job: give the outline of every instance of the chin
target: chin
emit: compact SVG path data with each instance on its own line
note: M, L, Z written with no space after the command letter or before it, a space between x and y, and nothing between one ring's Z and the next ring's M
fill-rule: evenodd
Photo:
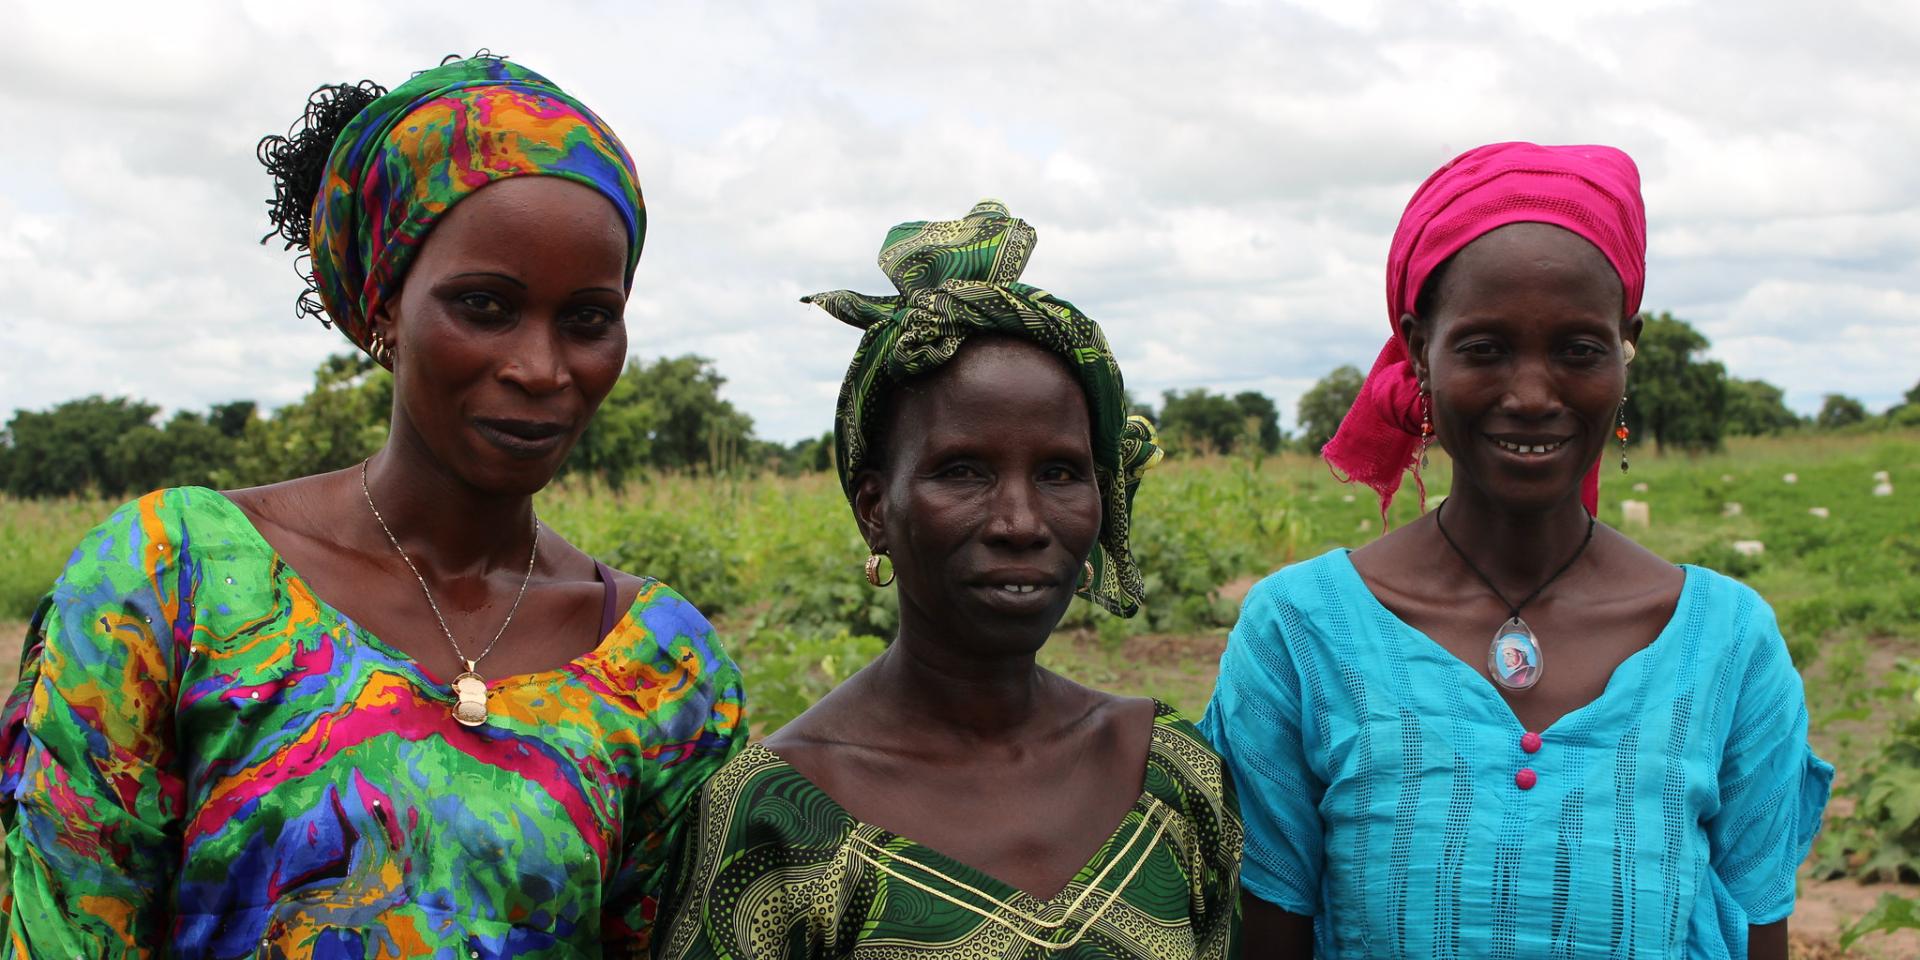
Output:
M534 459L525 459L503 455L498 451L486 448L475 450L461 463L453 464L453 471L474 488L489 494L503 496L532 496L547 487L558 473L570 449L570 445L554 454Z

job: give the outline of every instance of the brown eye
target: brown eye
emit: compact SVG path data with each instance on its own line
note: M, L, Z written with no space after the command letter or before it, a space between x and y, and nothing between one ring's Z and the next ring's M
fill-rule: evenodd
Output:
M461 295L458 299L462 306L475 312L484 313L505 313L505 306L499 300L490 294L482 292L474 292Z

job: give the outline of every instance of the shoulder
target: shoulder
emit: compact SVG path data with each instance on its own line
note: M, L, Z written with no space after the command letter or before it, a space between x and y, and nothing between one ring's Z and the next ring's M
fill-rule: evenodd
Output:
M1270 617L1286 612L1312 611L1334 606L1346 606L1353 600L1355 591L1363 586L1345 549L1337 548L1314 558L1289 565L1265 577L1250 590L1243 604L1241 616Z
M1708 646L1726 646L1740 655L1750 656L1761 648L1779 646L1784 653L1784 641L1771 605L1752 587L1734 578L1701 566L1681 565L1685 580L1681 600L1675 612L1676 625Z
M719 768L704 786L698 816L707 823L702 835L735 848L773 843L786 847L814 848L824 852L836 851L856 824L850 815L788 762L760 743L750 744Z
M647 692L654 702L651 712L665 711L674 704L691 719L718 710L737 717L742 713L743 687L739 669L721 645L713 626L687 599L665 583L649 578L640 579L632 602L595 655L628 686Z
M67 561L60 587L94 587L106 582L128 581L123 586L144 583L158 587L164 571L193 572L195 555L207 547L228 543L233 539L235 521L244 522L219 493L202 487L178 487L155 490L125 503L85 534Z
M1210 847L1230 848L1236 860L1243 838L1238 802L1226 763L1194 724L1172 707L1156 700L1153 735L1148 754L1145 791L1185 820L1198 827Z

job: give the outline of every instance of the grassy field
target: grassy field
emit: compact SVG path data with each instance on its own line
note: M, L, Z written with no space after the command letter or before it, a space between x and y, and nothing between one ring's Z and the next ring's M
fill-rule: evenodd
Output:
M1893 731L1912 721L1920 672L1902 665L1920 654L1920 432L1734 441L1724 453L1692 458L1638 453L1632 473L1604 477L1602 520L1621 526L1623 498L1647 502L1652 524L1625 531L1668 559L1708 565L1751 583L1773 604L1807 683L1816 747L1839 767L1842 787L1829 814L1830 843L1815 855L1821 879L1807 879L1795 922L1802 956L1832 956L1835 930L1870 907L1881 889L1920 893L1920 887L1859 884L1851 876L1876 874L1860 846L1895 836L1891 826L1861 835L1844 822L1861 800L1847 789L1856 771L1907 776L1889 747ZM833 478L815 475L798 479L655 478L617 493L571 484L542 495L539 511L549 525L607 562L671 582L710 614L746 673L755 732L773 730L877 652L894 619L890 593L867 588L859 569L865 554ZM1257 461L1221 458L1169 463L1149 476L1138 497L1135 537L1152 598L1145 616L1122 622L1078 603L1043 656L1057 670L1093 686L1160 697L1197 716L1211 691L1215 666L1239 597L1261 574L1330 548L1362 544L1381 532L1371 492L1340 485L1316 459L1292 455ZM0 621L23 620L86 528L113 506L100 501L0 502ZM1920 956L1920 940L1868 938L1850 956ZM0 676L12 671L19 624L0 622ZM1428 487L1446 489L1447 465L1437 460ZM1396 506L1395 523L1415 515L1410 496ZM1880 470L1890 475L1892 495L1875 495ZM1920 863L1920 827L1912 854Z

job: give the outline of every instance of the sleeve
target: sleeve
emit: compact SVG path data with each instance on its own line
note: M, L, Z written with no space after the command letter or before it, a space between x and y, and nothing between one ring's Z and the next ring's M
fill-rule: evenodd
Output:
M1198 942L1203 945L1196 960L1236 960L1241 955L1240 934L1241 926L1240 873L1245 843L1244 829L1232 775L1223 762L1218 766L1217 803L1212 811L1217 822L1212 850L1207 851L1208 859L1194 898L1193 918ZM1207 742L1198 729L1189 727L1188 731L1201 745Z
M171 904L185 786L175 767L172 711L180 662L174 654L192 634L195 566L183 557L186 537L161 492L125 506L85 538L30 624L19 678L0 725L0 824L4 825L10 901L0 906L6 937L0 955L12 957L144 957L160 953L171 938Z
M653 709L664 740L649 751L643 762L658 765L655 785L629 823L620 865L610 880L602 929L611 956L645 957L662 900L672 881L669 867L692 818L698 817L697 797L707 780L748 742L742 679L736 664L718 647L712 627L690 604L660 584L652 586L664 594L650 603L643 617L674 664L663 681L668 691Z
M1802 684L1771 611L1757 596L1751 596L1749 615L1751 626L1744 632L1751 652L1737 686L1730 730L1721 757L1719 773L1719 808L1706 822L1712 870L1752 925L1765 925L1787 918L1794 906L1796 872L1820 827L1834 771L1832 766L1815 755L1808 744L1808 714Z
M1279 581L1270 577L1249 593L1223 655L1215 691L1200 725L1203 734L1224 759L1229 778L1237 790L1246 838L1239 885L1254 896L1298 915L1311 916L1318 912L1323 859L1324 829L1318 806L1326 787L1317 781L1307 759L1300 678L1287 649L1278 609L1286 602Z

